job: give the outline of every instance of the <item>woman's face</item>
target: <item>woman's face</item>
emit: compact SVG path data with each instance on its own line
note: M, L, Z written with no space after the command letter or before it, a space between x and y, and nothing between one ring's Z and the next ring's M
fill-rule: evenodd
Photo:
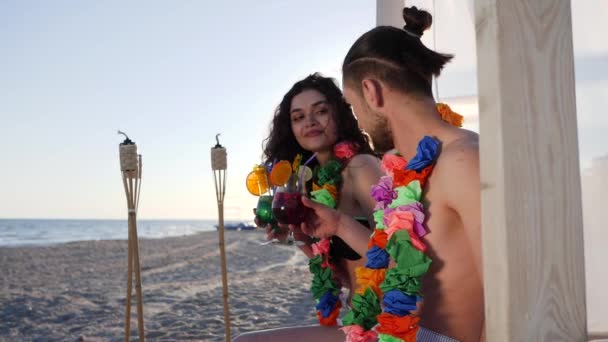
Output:
M291 127L297 141L303 149L313 152L321 152L331 150L337 141L337 134L334 110L323 94L316 90L307 89L292 98L290 111Z

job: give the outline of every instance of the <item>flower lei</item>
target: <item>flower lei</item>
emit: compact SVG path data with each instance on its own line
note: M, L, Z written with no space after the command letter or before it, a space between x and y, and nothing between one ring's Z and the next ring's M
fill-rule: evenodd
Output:
M312 244L314 257L309 260L309 269L312 274L311 294L316 301L317 317L322 326L336 326L342 304L340 300L341 286L334 278L335 266L331 263L330 254L331 242L329 238L324 238ZM356 154L358 148L355 144L348 142L340 142L334 146L334 154L335 158L317 170L316 178L311 195L312 200L323 204L331 208L336 208L338 204L338 189L342 180L341 171Z
M365 267L356 268L357 286L352 301L352 308L343 319L346 342L369 342L373 341L390 342L415 342L418 330L419 317L411 312L417 309L417 303L422 301L422 281L432 261L425 253L427 247L421 239L427 232L424 226L425 216L425 209L422 203L422 189L434 166L439 150L440 142L432 137L426 136L419 142L416 156L408 162L400 156L388 154L382 159L382 167L388 175L381 178L378 184L372 187L371 195L377 202L374 213L376 227L368 243L367 262ZM462 117L451 111L447 105L439 104L438 108L443 120L457 127L462 126ZM394 268L388 269L391 258L396 264Z

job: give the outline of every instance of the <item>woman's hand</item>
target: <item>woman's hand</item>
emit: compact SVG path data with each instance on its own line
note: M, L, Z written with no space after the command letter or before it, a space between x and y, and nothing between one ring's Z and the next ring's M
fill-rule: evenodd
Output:
M288 225L290 231L293 232L293 237L296 242L301 242L305 244L303 245L310 246L311 244L311 236L310 236L302 231L300 226L290 224L289 227Z
M307 234L303 232L299 226L293 225L289 225L289 230L293 231L294 239L299 249L309 258L313 258L314 254L312 248L312 244L311 237ZM299 244L296 242L302 242L305 244Z
M268 224L264 225L257 216L256 216L254 222L258 228L265 229L266 237L268 241L278 240L282 243L286 242L288 234L288 227L285 225L274 225ZM253 211L254 215L256 215L256 210L254 207Z
M269 224L265 226L265 228L266 236L269 241L275 240L275 239L280 241L281 243L285 243L287 240L288 235L289 231L288 227L285 225L277 224L279 225L273 225Z
M265 228L257 216L257 209L255 208L253 208L254 220L255 225L259 228Z

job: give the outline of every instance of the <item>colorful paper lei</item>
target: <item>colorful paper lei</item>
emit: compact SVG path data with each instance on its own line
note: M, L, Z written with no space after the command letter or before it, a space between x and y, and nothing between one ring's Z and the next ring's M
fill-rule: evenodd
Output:
M367 261L365 267L356 268L357 286L352 301L352 308L343 319L344 330L347 342L396 342L400 341L415 342L418 330L419 317L413 314L422 298L421 290L423 277L427 272L432 260L425 255L426 247L421 238L426 235L424 206L422 202L422 188L431 172L438 156L440 143L436 138L425 136L419 143L415 157L408 162L402 157L395 155L385 155L381 165L388 175L381 178L378 184L372 187L371 195L377 202L374 214L376 226L368 244ZM462 117L451 111L447 105L438 104L438 111L446 122L458 127L462 125ZM388 267L391 259L396 263L389 271Z
M341 304L340 296L341 286L334 277L334 267L331 263L330 254L331 242L329 238L324 238L312 244L312 249L315 256L309 260L309 269L312 274L312 281L311 290L313 297L316 301L317 316L321 325L328 326L336 326L340 312ZM336 159L332 159L325 165L318 168L311 194L311 199L332 208L337 208L339 198L338 190L342 181L341 173L352 157L356 155L358 148L355 144L348 142L340 142L334 146L334 155Z

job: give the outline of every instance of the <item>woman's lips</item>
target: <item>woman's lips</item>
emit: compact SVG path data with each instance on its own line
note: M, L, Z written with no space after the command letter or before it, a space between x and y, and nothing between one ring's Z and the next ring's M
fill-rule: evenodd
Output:
M320 135L324 132L320 130L313 130L315 131L310 131L305 134L305 137L315 137Z

